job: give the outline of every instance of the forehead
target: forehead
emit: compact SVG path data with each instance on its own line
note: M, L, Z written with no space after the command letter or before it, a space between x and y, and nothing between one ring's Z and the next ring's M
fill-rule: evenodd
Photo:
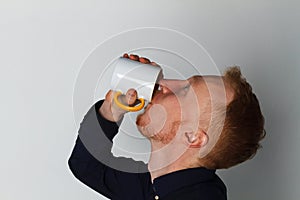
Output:
M218 76L211 75L207 76L193 76L186 80L190 83L198 97L203 98L205 95L206 97L209 95L212 101L220 101L224 102L225 101L227 105L233 98L233 94L234 94L233 90L230 88L229 83L226 82L222 76Z
M205 82L207 85L207 83L212 84L221 84L219 83L223 82L223 78L222 76L210 75L202 76L198 75L194 75L196 76L193 76L187 79L190 83L196 84L200 84L201 82Z

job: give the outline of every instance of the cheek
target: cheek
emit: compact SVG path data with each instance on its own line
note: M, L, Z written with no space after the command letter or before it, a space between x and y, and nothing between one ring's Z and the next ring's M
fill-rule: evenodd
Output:
M167 118L168 115L167 114L166 109L162 106L158 104L155 104L151 106L151 108L142 114L140 114L137 118L137 119L136 123L139 129L143 131L141 132L147 132L147 135L152 135L162 130L165 125Z
M149 111L150 124L154 132L154 134L157 133L162 130L165 125L166 121L168 116L166 111L164 107L158 104L154 104Z

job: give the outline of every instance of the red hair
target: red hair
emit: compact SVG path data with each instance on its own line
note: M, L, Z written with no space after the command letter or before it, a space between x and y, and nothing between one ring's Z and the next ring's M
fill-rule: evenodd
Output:
M264 125L264 120L257 97L252 91L252 87L241 74L239 67L230 67L224 74L224 81L228 83L234 94L233 100L227 105L224 126L218 141L211 151L203 158L201 158L201 162L208 168L213 169L228 168L252 158L256 154L257 150L261 147L260 142L265 136Z

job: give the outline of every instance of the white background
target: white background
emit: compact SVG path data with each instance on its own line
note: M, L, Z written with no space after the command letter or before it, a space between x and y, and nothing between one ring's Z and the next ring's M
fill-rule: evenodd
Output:
M222 67L234 64L241 65L242 71L252 85L261 103L266 120L267 136L263 143L264 148L252 160L233 168L219 172L228 188L228 197L232 200L286 199L297 200L300 195L299 185L300 174L298 170L300 166L299 156L300 148L299 124L300 110L299 80L300 26L300 2L291 0L285 1L270 0L260 1L239 1L235 0L225 1L208 0L204 1L112 1L72 1L62 0L42 1L0 0L0 29L1 103L0 182L0 199L9 200L70 199L74 200L91 199L105 199L76 180L68 169L67 161L74 143L78 124L74 122L72 103L74 85L81 66L89 54L95 47L115 34L138 27L160 27L174 29L192 37L206 48L218 66Z

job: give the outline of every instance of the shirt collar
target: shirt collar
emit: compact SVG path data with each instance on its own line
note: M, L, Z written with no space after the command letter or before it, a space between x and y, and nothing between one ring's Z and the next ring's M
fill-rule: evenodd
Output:
M215 176L215 171L217 170L211 170L201 167L199 168L191 168L177 171L158 177L153 180L153 188L155 192L158 196L163 197L168 194L180 188L198 183L207 181L211 179Z

